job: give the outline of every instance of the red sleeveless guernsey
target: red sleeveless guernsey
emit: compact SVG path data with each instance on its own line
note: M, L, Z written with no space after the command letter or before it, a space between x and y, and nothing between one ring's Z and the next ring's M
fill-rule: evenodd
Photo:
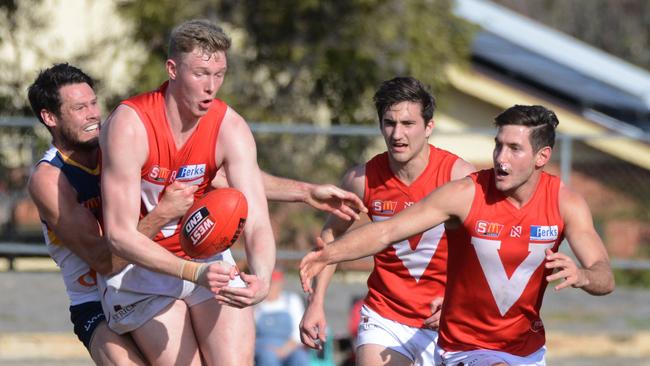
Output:
M420 328L431 314L431 301L438 296L443 296L446 278L447 242L444 233L444 225L440 225L423 233L394 244L374 256L374 269L368 280L368 293L364 303L381 316L409 326ZM373 221L385 220L423 198L436 188L450 181L452 167L459 157L449 152L429 145L430 149L428 165L419 177L408 187L393 174L389 166L388 153L379 154L366 163L365 169L366 181L364 197L364 203L369 210L368 214Z
M157 205L165 188L176 180L199 187L195 194L195 199L201 197L209 189L210 183L216 174L218 167L215 161L215 151L218 134L228 105L216 98L207 113L200 120L196 129L181 148L177 149L166 115L164 100L167 83L166 81L159 89L133 97L122 102L136 111L140 119L146 128L149 150L148 158L141 170L141 218L149 212ZM185 253L180 249L179 232L179 219L167 224L156 236L154 240L177 256L186 257Z
M447 286L440 327L438 344L444 351L463 351L479 349L497 350L520 356L527 356L541 348L545 343L545 331L539 313L547 283L545 277L552 272L545 268L545 249L557 250L563 238L563 222L559 210L559 190L561 182L559 178L543 172L532 199L523 207L519 209L514 206L495 188L493 169L473 173L471 177L475 184L475 196L468 216L460 228L447 231L449 246Z

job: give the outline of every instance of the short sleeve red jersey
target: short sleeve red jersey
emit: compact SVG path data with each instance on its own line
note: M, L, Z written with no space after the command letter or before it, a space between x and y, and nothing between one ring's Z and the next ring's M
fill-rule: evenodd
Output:
M216 174L218 167L215 160L215 152L218 133L228 106L221 100L215 99L207 113L200 119L195 131L181 148L177 148L166 117L164 96L167 86L167 81L159 89L133 97L122 102L136 111L145 128L147 133L149 152L147 160L141 169L141 218L149 212L157 205L166 187L177 180L186 184L199 186L194 198L200 198L210 188L210 183ZM187 257L180 247L179 234L179 220L174 220L163 227L161 231L155 236L154 240L177 256Z
M431 301L438 296L443 296L446 279L447 242L444 233L444 225L440 225L423 233L394 244L374 256L375 267L368 280L368 293L364 303L384 317L412 327L423 327L425 319L431 315ZM450 181L452 167L459 157L449 152L430 145L429 163L424 171L410 186L405 184L394 175L389 166L388 153L381 153L366 163L365 170L366 179L364 202L369 210L368 214L373 221L385 220L423 198L436 188Z
M493 170L482 170L471 175L475 185L475 196L468 216L460 229L447 230L449 246L447 287L440 328L439 346L446 351L464 351L478 349L497 350L520 356L526 356L536 351L545 344L545 331L539 313L547 283L545 277L552 272L544 267L546 249L557 250L563 238L563 222L559 210L559 190L561 182L559 178L543 172L531 200L520 208L514 207L495 186Z

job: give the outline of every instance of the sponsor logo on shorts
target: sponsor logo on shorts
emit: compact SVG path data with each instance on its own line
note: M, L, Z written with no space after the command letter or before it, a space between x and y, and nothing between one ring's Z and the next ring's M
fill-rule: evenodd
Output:
M394 214L395 210L397 206L397 202L395 201L390 201L374 200L372 203L372 208L375 213L385 215Z
M204 176L206 169L206 164L195 164L193 165L187 165L180 167L176 176L176 180L192 180Z
M118 322L133 312L138 303L136 302L137 303L127 305L123 307L119 305L115 305L114 308L114 314L111 315L111 320L115 322Z
M530 230L530 241L552 241L557 239L559 234L558 227L557 225L549 226L545 226L531 225Z
M503 224L495 223L482 220L477 220L475 228L476 233L483 236L492 237L499 237L500 234L504 226Z
M104 319L105 319L103 314L97 314L85 322L84 326L83 326L85 331L87 332L92 328L93 324Z
M359 329L362 330L367 330L379 328L379 327L377 324L373 323L365 322L367 323L360 323L359 325Z
M198 210L191 214L183 228L183 235L191 240L193 245L196 246L206 238L214 227L214 222L210 216L210 213L206 207L200 207ZM243 229L243 223L240 222L240 225ZM241 232L239 228L237 232Z

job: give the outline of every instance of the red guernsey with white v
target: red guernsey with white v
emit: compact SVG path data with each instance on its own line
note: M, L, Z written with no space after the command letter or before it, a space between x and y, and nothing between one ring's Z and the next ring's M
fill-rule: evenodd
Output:
M422 234L414 236L388 247L374 257L375 267L368 280L368 294L364 303L383 317L413 327L423 327L425 319L431 315L431 302L435 297L443 296L446 277L447 241L442 224ZM436 188L450 181L452 168L458 157L453 154L430 145L429 163L420 176L411 185L406 185L395 176L389 166L387 153L377 155L366 164L366 181L364 201L369 210L368 214L373 221L386 220L402 210L420 200Z
M464 351L476 349L487 349L498 350L525 357L545 345L545 332L539 313L547 283L545 277L552 272L544 267L546 248L556 251L563 239L563 222L559 210L558 194L561 182L557 177L543 172L532 199L521 208L514 207L494 186L493 170L484 170L470 175L475 183L475 196L468 216L460 229L447 231L449 243L448 268L448 283L443 310L438 345L446 351Z

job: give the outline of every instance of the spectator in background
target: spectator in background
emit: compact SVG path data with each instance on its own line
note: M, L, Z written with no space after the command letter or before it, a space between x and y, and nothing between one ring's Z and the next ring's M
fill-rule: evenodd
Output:
M255 308L255 324L256 332L255 355L255 362L257 366L277 365L290 366L301 366L309 364L308 352L301 344L298 326L304 312L303 299L296 293L283 290L284 284L284 272L277 267L272 273L270 289L266 300L258 304Z

